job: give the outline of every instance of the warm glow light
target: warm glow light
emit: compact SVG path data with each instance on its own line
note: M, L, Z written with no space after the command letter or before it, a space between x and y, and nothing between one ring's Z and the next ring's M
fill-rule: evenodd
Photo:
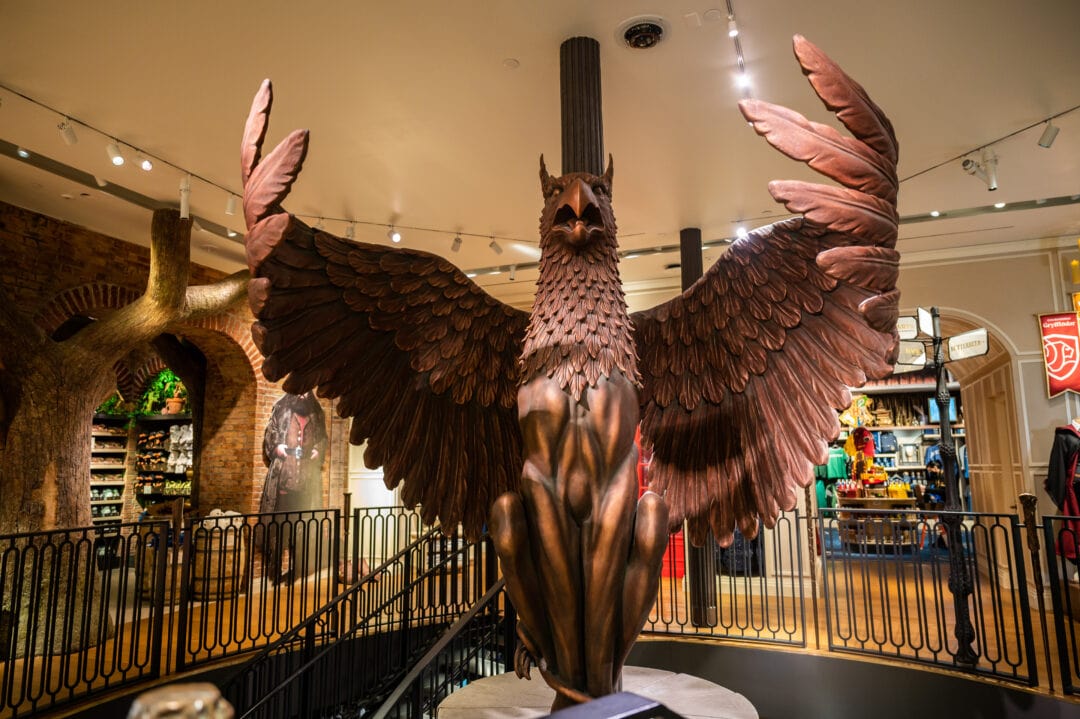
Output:
M116 166L120 166L124 164L124 158L118 146L114 141L107 144L107 154L111 162Z
M931 217L938 217L940 216L940 212L936 210L934 210L929 213Z
M1000 209L1004 208L1007 204L1004 202L998 202L993 205L995 208Z

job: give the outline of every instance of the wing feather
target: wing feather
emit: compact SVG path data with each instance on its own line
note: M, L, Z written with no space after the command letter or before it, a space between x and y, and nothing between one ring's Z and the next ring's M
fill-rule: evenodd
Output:
M840 183L841 187L789 181L769 183L773 197L804 216L756 230L733 244L694 286L669 302L632 316L642 379L642 439L654 449L649 483L667 499L674 528L686 519L692 541L701 542L709 526L722 544L731 542L735 528L752 537L761 522L772 527L780 511L794 506L797 487L811 481L810 466L825 459L828 442L840 431L836 411L850 404L850 388L888 373L896 347L897 276L896 143L890 123L858 86L806 40L795 38L796 53L818 94L855 136L844 137L793 112L764 103L742 103L743 111L772 145Z
M421 517L428 522L440 520L451 533L460 522L467 536L480 536L492 500L510 487L523 455L516 414L517 363L529 315L495 301L446 260L427 253L350 242L310 228L280 209L298 175L307 152L308 132L296 130L259 162L273 97L267 81L254 100L241 147L248 260L253 279L249 286L249 302L257 320L252 329L253 340L264 355L263 372L270 381L282 380L285 391L297 394L314 388L320 397L338 399L337 413L353 419L350 442L367 445L365 460L371 467L382 467L389 488L404 482L402 498L408 505L421 504Z

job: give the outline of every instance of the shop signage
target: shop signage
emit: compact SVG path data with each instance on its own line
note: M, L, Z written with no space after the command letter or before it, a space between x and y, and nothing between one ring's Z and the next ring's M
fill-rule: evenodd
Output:
M926 354L926 347L922 342L901 340L899 343L899 351L896 364L911 366L912 369L917 369L925 367L927 361Z
M989 349L987 330L983 327L950 337L947 344L949 361L979 356L987 354Z
M1078 314L1073 312L1039 315L1040 330L1042 341L1048 398L1053 398L1067 391L1080 393L1080 330L1078 330Z
M909 316L900 316L897 321L897 327L898 335L900 340L912 340L916 338L918 333L918 327L916 318Z

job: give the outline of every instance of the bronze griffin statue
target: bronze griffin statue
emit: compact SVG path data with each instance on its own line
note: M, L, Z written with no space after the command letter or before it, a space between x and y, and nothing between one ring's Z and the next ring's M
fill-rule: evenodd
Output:
M608 693L618 686L623 663L655 600L667 533L687 521L692 541L701 543L711 528L722 545L730 542L736 527L750 537L796 503L795 488L808 482L839 430L836 410L850 404L850 388L890 373L897 345L897 143L890 122L860 87L812 44L796 36L795 53L814 90L854 137L762 101L740 102L742 113L772 146L837 182L839 187L784 180L769 184L771 195L799 217L756 230L734 243L692 288L650 311L629 315L619 277L610 162L602 177L578 172L552 178L541 163L541 258L534 310L527 314L496 301L444 258L418 251L352 242L309 227L281 208L308 150L308 132L296 130L260 161L272 97L268 81L256 96L243 138L242 167L254 340L264 355L263 373L295 395L313 389L323 398L338 398L338 413L352 419L351 442L367 442L366 464L382 467L389 487L403 483L402 500L420 506L424 518L477 537L488 524L519 619L518 673L526 676L534 663L557 693L555 708ZM649 492L638 500L634 435L640 419L642 443L653 447Z

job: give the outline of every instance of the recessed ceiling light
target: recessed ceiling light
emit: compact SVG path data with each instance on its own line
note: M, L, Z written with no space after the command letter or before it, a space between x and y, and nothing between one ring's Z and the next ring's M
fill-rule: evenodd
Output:
M19 146L16 151L18 156L24 159L30 158L30 152L25 149Z
M510 57L503 59L502 63L504 67L511 70L516 69L521 65L518 59Z
M59 196L64 199L69 200L73 200L74 198L73 194L67 193L63 193Z

